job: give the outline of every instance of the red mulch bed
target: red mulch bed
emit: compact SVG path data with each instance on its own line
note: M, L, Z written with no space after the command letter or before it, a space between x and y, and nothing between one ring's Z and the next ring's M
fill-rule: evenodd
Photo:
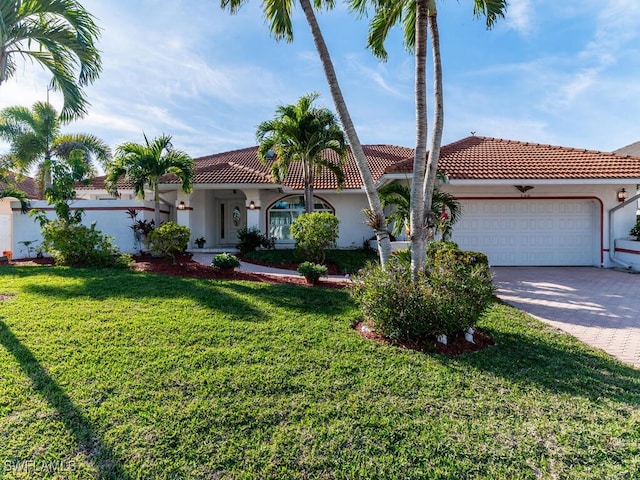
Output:
M495 345L493 337L488 333L478 328L474 328L474 344L467 341L463 332L448 337L448 342L446 345L437 341L435 337L428 338L421 342L403 341L395 341L384 337L374 331L368 323L364 322L360 322L355 325L354 329L363 337L370 340L407 349L428 353L435 352L451 356L479 351Z
M261 273L244 272L240 269L235 269L232 275L225 274L209 265L200 264L192 260L190 255L177 256L176 264L172 264L170 260L162 258L153 257L149 255L135 256L136 263L132 268L133 270L185 277L196 278L223 279L243 280L275 284L291 284L311 287L302 276L298 275L295 270L291 272L291 276L284 276ZM346 287L347 281L330 281L321 279L315 286L327 288L341 289ZM280 266L277 268L286 268Z

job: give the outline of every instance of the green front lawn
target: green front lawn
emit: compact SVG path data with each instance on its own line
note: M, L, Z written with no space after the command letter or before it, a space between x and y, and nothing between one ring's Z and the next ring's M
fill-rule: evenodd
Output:
M504 305L495 304L480 324L497 340L497 347L455 358L418 353L364 340L350 328L359 315L345 291L242 282L188 279L122 271L0 266L0 294L13 296L0 302L0 478L126 478L131 479L280 478L487 478L633 479L640 477L640 373Z

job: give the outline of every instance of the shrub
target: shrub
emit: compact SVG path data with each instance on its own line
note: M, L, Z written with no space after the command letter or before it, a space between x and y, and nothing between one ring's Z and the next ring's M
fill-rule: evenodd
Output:
M324 265L312 263L307 261L299 265L297 271L309 281L312 283L316 283L322 277L327 276L327 267Z
M404 249L399 249L393 252L391 259L395 262L397 262L409 268L411 264L411 251L409 247Z
M220 253L222 254L215 255L212 260L212 266L220 269L235 268L239 266L240 262L236 256L226 253Z
M191 233L189 227L180 226L172 222L168 222L150 231L147 237L147 242L150 249L153 253L160 254L169 258L175 263L175 255L186 250Z
M396 340L422 338L432 333L434 321L433 313L436 309L432 305L431 289L429 285L425 274L420 274L417 282L411 282L410 266L400 263L391 264L384 272L378 264L372 264L352 277L351 296L356 300L365 316L373 321L375 330L389 338Z
M450 334L474 325L492 298L494 291L486 256L480 253L463 251L453 248L439 248L433 259L434 267L419 274L417 281L412 282L409 265L399 262L392 263L384 272L378 265L368 267L355 276L351 291L351 295L359 304L366 317L372 320L377 331L388 338L418 340L427 336L443 333Z
M70 223L62 219L58 219L47 222L42 228L43 242L43 249L52 256L58 265L71 266L112 267L128 267L133 259L128 255L120 255L118 249L113 243L113 238L106 235L95 228L95 223L88 227L82 224Z
M458 249L458 245L454 242L450 241L434 241L427 244L426 260L427 268L433 267L435 255L441 250L446 249Z
M242 255L255 251L259 247L267 249L271 249L275 248L275 239L268 239L258 228L254 227L249 228L245 227L237 231L237 235L239 241L236 246Z
M436 254L434 261L434 266L430 274L430 283L433 289L437 307L438 333L452 333L473 326L478 320L484 310L492 300L494 291L487 258L483 253L468 251L462 251L455 249L443 249Z
M296 242L295 249L301 257L315 263L324 263L325 259L325 251L330 248L334 248L339 234L339 219L334 215L328 212L314 212L300 215L291 225L291 233Z
M635 224L630 231L630 235L634 236L639 239L640 239L640 219L638 219Z

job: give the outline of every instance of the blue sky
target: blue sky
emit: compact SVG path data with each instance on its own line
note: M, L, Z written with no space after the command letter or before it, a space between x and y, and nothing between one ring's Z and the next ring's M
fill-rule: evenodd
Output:
M143 132L151 137L164 133L172 135L174 145L195 157L255 145L255 127L262 121L271 118L277 105L293 103L302 95L315 90L321 94L318 104L334 109L307 25L299 8L294 13L295 42L289 44L273 40L263 19L259 2L248 2L235 17L219 8L219 1L197 0L108 0L85 0L81 3L94 15L103 31L100 42L104 67L101 77L86 91L92 106L88 116L65 127L65 131L79 131L100 135L112 148L125 141L141 142ZM445 144L471 134L607 151L640 141L640 0L511 0L507 14L490 32L485 30L483 21L473 17L471 0L444 0L438 2L445 87ZM404 49L399 31L393 32L388 41L389 61L381 64L365 48L368 19L356 19L342 3L335 10L318 15L346 100L362 142L411 146L415 144L413 90L414 59ZM15 78L0 86L0 108L10 105L32 105L34 101L46 99L47 74L34 65L21 63ZM59 96L51 94L52 103L61 107Z

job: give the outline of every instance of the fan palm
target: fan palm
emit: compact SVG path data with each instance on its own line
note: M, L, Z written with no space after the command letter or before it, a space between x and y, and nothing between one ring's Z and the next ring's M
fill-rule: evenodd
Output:
M256 135L259 143L258 156L263 163L271 168L271 173L277 182L281 182L288 175L289 165L293 162L301 162L304 180L305 212L313 212L313 191L315 178L324 169L328 169L337 177L339 187L344 184L343 167L347 151L346 140L335 116L330 110L322 108L312 108L312 103L319 95L315 92L300 98L295 105L284 105L277 108L275 118L261 123L258 127ZM322 154L327 150L335 152L340 160L336 163L326 159Z
M299 0L302 9L312 34L338 116L342 125L362 180L369 207L365 212L368 224L373 228L378 242L378 250L382 268L385 268L391 253L391 246L383 211L375 186L369 165L340 88L332 61L314 12L313 7L319 8L333 8L335 0L314 0L313 6L310 0ZM295 4L295 0L263 0L263 9L272 33L277 40L284 39L289 42L293 40L293 32L291 18L291 13ZM230 13L235 14L246 0L221 0L221 7L229 9Z
M145 144L129 142L119 145L116 150L113 161L107 165L106 188L111 193L117 196L117 181L123 177L132 183L135 194L141 199L145 199L145 188L151 189L154 195L155 213L155 225L160 226L160 208L159 181L162 176L172 173L177 177L181 184L182 192L189 193L192 189L192 183L195 169L193 159L185 152L173 149L171 142L171 136L163 135L151 141L144 135Z
M95 43L99 34L99 29L94 22L93 18L76 0L3 0L0 4L0 84L15 74L17 65L16 60L17 56L37 62L52 74L51 88L63 93L64 103L61 114L63 119L68 120L86 114L89 105L81 88L97 79L101 70L101 59Z
M20 106L7 107L0 112L0 138L10 143L10 150L6 157L15 169L24 173L33 168L37 168L40 185L47 187L51 185L51 162L52 158L67 159L73 150L84 150L86 160L90 165L95 161L104 167L111 157L111 150L104 141L94 135L82 133L61 134L62 123L55 108L44 102L36 102L31 110Z

